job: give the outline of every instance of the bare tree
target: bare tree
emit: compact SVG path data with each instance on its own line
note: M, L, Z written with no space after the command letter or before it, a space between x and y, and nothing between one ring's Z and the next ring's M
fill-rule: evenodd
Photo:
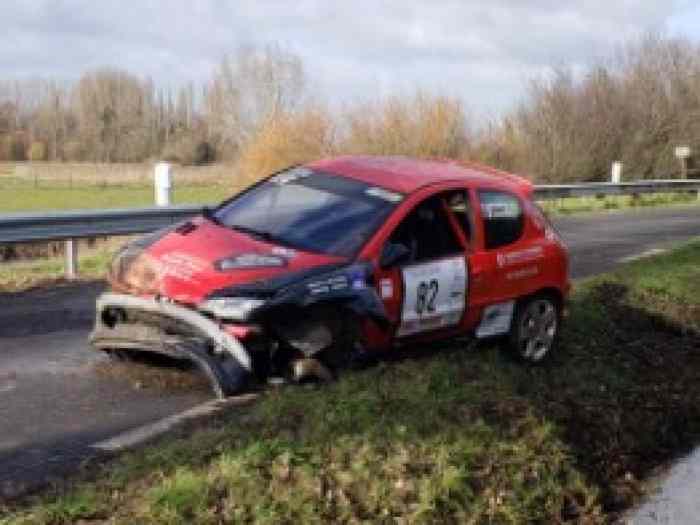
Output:
M294 111L302 102L305 77L302 62L298 56L277 46L271 45L261 49L250 47L242 47L232 56L225 57L215 72L206 94L207 119L210 127L212 138L223 147L235 152L259 130L263 124L279 113Z

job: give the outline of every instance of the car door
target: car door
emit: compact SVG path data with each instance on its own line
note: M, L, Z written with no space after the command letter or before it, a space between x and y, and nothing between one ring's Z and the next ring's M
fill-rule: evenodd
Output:
M432 196L419 203L398 225L385 243L384 253L389 245L403 247L405 254L397 263L380 270L377 286L395 330L395 336L401 338L444 330L458 326L465 312L468 278L466 255L467 245L464 231L469 228L460 226L460 219L452 210L456 197L462 195L462 202L467 203L465 190L459 190Z
M522 199L514 193L499 189L478 189L474 196L480 213L481 239L470 260L472 275L471 303L476 311L482 310L481 321L476 331L477 337L485 337L505 333L509 329L516 299L528 293L542 271L544 249L539 238L527 235L527 220Z

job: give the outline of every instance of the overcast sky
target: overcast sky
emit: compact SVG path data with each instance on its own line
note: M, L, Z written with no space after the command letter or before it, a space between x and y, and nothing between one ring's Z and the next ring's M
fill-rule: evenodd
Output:
M3 42L0 48L0 79L42 76L72 80L88 68L108 65L122 67L169 85L206 79L223 54L245 44L278 43L300 55L316 90L334 103L409 91L417 87L461 96L474 114L488 116L500 113L519 100L527 80L546 71L550 66L564 64L580 67L597 58L607 56L624 41L646 31L663 31L669 34L700 35L700 6L690 0L484 0L480 1L360 0L341 1L147 0L0 0L0 25L3 29Z

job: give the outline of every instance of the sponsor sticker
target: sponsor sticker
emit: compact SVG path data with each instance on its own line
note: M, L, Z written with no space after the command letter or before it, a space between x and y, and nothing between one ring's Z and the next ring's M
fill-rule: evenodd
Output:
M348 278L342 275L327 279L313 282L307 285L310 293L314 295L347 289L349 285Z
M396 203L401 201L404 197L399 193L395 192L378 187L370 187L365 190L366 195L382 199L392 203Z
M510 329L511 324L514 311L515 301L509 301L507 302L494 304L486 307L483 313L481 322L477 328L476 333L476 338L481 338L490 337L507 333Z
M539 266L531 266L518 270L506 273L506 279L510 280L514 280L523 279L537 275L540 273Z
M541 246L535 246L530 248L504 253L499 253L497 256L497 263L499 267L503 267L515 264L530 262L543 257L544 251Z
M207 266L206 262L198 258L182 252L175 251L165 254L159 259L152 259L154 269L160 278L166 277L170 277L188 281L193 281L195 275L202 272Z
M278 246L272 247L271 253L275 255L289 259L295 257L297 253L294 249Z
M382 278L384 279L380 279L380 294L382 299L391 299L394 293L393 288L393 283L391 279L387 278Z
M276 183L282 185L290 183L295 181L301 178L307 177L313 173L310 169L302 167L293 168L277 175L271 179Z

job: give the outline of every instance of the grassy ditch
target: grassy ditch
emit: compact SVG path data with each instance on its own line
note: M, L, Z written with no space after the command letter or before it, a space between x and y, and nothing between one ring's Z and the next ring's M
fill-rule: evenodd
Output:
M698 241L656 258L630 263L618 271L581 283L572 298L570 315L559 350L545 366L525 367L490 345L474 348L462 341L408 351L363 371L346 373L339 382L316 389L289 387L266 392L257 404L84 473L83 478L7 508L2 525L21 523L115 522L120 523L209 523L232 522L289 523L339 522L462 523L607 523L641 498L645 480L700 441L700 245Z

